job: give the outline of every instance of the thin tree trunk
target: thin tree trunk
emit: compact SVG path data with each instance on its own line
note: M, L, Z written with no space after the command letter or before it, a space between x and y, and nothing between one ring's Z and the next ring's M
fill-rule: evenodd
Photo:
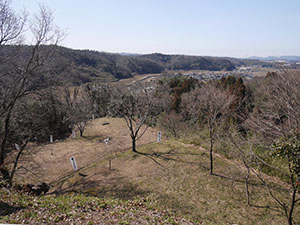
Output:
M291 200L291 205L288 215L288 223L289 225L293 225L293 213L295 205L296 199L296 195L297 191L295 187L293 190L293 192Z
M214 145L213 134L211 125L209 123L209 129L210 145L210 175L213 175L213 147Z
M213 143L211 140L210 153L210 175L213 175Z
M12 107L11 107L8 112L5 120L4 129L4 135L3 139L1 143L0 156L0 164L1 166L4 162L5 154L5 147L7 140L9 130L9 126L10 118L12 110Z
M19 161L19 159L23 152L26 147L26 146L28 142L28 140L22 147L18 153L14 163L14 165L9 178L9 184L12 185L12 181L15 173L16 171L17 166Z
M4 129L4 136L1 143L0 155L0 171L4 180L9 181L10 181L10 177L9 172L6 168L2 167L1 167L4 163L5 155L5 148L7 140L9 130L9 126L10 118L13 106L9 110L5 120Z
M296 200L296 196L297 190L294 183L295 183L295 180L293 172L291 168L292 168L291 163L289 163L290 178L291 186L293 187L293 191L291 199L291 204L288 214L288 224L291 225L293 224L293 213L295 205ZM288 161L291 162L291 160L289 156L288 157Z
M16 94L12 101L11 100L10 106L8 110L7 115L5 119L4 130L4 136L2 140L0 152L0 164L1 166L4 162L5 154L5 147L7 140L9 130L10 120L13 108L14 108L17 100L21 97L21 93L25 85L26 79L27 78L23 78L21 85L18 89Z
M247 169L247 173L245 179L245 188L247 200L247 204L248 206L250 205L250 201L249 188L249 182L250 168L247 166L246 165Z
M136 141L135 137L132 137L132 150L133 152L137 152L136 149Z
M295 203L296 194L297 190L295 189L294 188L291 201L291 205L288 216L288 223L289 225L293 225L293 214Z

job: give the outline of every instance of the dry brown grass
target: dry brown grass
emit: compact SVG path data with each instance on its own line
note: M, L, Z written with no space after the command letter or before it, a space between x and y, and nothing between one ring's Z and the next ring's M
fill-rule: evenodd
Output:
M95 196L104 197L113 196L122 199L132 199L142 196L149 199L154 203L153 207L160 209L158 210L170 209L180 215L192 220L196 223L213 224L285 224L285 219L280 210L274 202L270 200L266 190L262 187L256 179L252 176L250 188L252 204L260 207L247 206L243 180L243 175L234 163L216 156L216 176L210 176L208 167L209 163L208 155L205 150L195 146L185 145L176 141L166 141L162 143L155 143L139 147L140 151L150 153L148 156L136 154L129 152L124 152L112 161L112 170L108 170L108 160L102 160L80 172L87 177L83 177L76 173L70 178L65 180L65 183L58 189L58 193L64 193L70 191L76 191L91 194ZM285 193L286 190L283 188L275 191Z
M48 182L52 182L67 174L71 173L73 169L70 162L70 157L74 156L79 168L82 168L98 160L113 154L130 148L131 142L128 129L122 118L102 118L90 122L82 138L80 138L78 133L76 139L71 138L61 141L57 141L51 144L39 146L31 146L29 150L25 152L20 161L17 176L19 180L26 180L26 182L36 182L42 180ZM149 128L145 134L137 143L139 145L155 141L156 135L156 131L150 128ZM106 138L111 138L111 141L107 145L102 141ZM107 125L101 125L106 122L110 123Z
M130 141L125 123L120 119L114 119L102 118L91 123L86 132L86 138L70 139L36 148L33 160L34 163L29 163L29 154L23 164L29 169L38 164L43 165L38 171L39 177L30 176L30 173L24 174L24 170L19 171L19 175L23 174L23 178L36 180L41 179L52 183L52 190L55 195L62 195L69 192L85 193L100 197L115 197L119 199L134 199L142 197L151 201L154 208L161 210L170 209L179 216L183 216L200 224L285 224L286 220L279 208L270 198L266 190L260 185L258 180L253 175L250 181L251 203L257 207L247 206L243 178L245 174L238 168L239 164L229 160L225 160L221 155L215 155L215 176L209 176L209 158L206 149L183 143L177 140L164 140L160 143L155 143L156 137L156 131L151 128L139 143L138 150L145 154L136 154L130 151ZM72 172L69 156L75 156L81 170L77 172ZM284 186L276 185L273 190L284 198L288 195ZM112 137L112 142L107 145L99 141L106 137ZM112 169L108 169L111 152L115 152L111 161ZM295 213L295 219L299 222L299 207ZM106 126L101 125L105 122L111 122ZM120 153L121 149L128 149ZM53 155L49 154L52 149Z
M135 162L124 160L127 164L122 166L130 178L146 190L157 203L155 207L170 208L188 218L200 223L213 224L285 224L285 219L283 215L275 210L279 210L275 203L271 201L265 189L261 186L257 180L252 177L251 184L251 203L260 206L267 206L272 207L272 209L247 206L243 180L243 175L237 167L232 163L227 161L220 157L216 157L216 176L210 176L208 167L209 163L208 154L197 147L191 146L187 146L175 141L170 141L160 144L153 144L143 147L145 152L160 152L160 156L154 158L167 169L162 169L151 160L142 156L136 157ZM277 193L283 191L278 189Z

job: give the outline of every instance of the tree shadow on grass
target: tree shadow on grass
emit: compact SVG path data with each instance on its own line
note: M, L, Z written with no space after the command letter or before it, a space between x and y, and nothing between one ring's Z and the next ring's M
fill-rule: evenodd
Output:
M212 176L218 177L225 180L232 180L230 181L242 184L245 184L245 179L242 178L242 176L238 177L231 177L224 175L216 173L213 173ZM271 184L270 189L274 191L281 192L287 191L287 189L278 184L274 183ZM264 188L265 186L265 185L258 181L257 181L251 180L253 181L248 181L248 184L252 186L260 187Z
M114 197L120 199L127 200L131 200L137 197L146 196L148 192L139 188L137 184L134 184L130 182L126 182L121 185L117 186L104 186L96 188L95 188L97 192L96 196L99 197L103 198L106 197Z
M172 149L167 152L164 152L154 151L150 153L146 153L137 151L136 154L144 156L150 159L155 163L164 169L168 170L169 169L165 167L157 160L170 161L178 162L180 163L192 165L200 167L204 170L208 170L208 167L199 163L199 162L190 161L179 158L177 157L180 156L184 155L189 156L206 156L206 153L202 153L182 152L178 152L175 150Z
M250 201L249 206L252 207L261 209L265 209L273 211L278 213L278 215L284 216L284 213L281 208L277 205L272 204L266 205L262 205L256 204L251 202L251 198ZM223 175L214 173L211 175L225 180L230 180L233 182L243 185L245 184L245 180L236 178L230 177ZM249 181L248 184L250 188L252 186L255 187L265 188L265 186L261 183L257 181ZM273 191L280 192L287 191L282 187L274 183L273 183L272 187L269 188ZM250 194L251 196L251 193ZM262 214L263 216L263 213Z
M106 169L99 172L95 172L91 174L83 176L79 175L74 182L70 183L66 180L61 180L56 189L49 194L62 195L68 193L75 193L98 197L102 198L107 197L112 197L125 200L131 200L137 197L141 196L145 196L148 192L145 191L138 187L138 185L132 182L126 177L119 174L117 170L112 170Z
M164 161L173 161L198 166L204 170L209 171L208 167L197 162L190 161L178 158L177 156L185 155L196 156L202 156L206 157L207 155L206 153L202 153L182 152L175 152L177 151L172 149L166 152L162 152L154 151L150 153L139 152L135 152L139 155L141 155L149 158L159 165L165 168L158 160L160 159ZM250 203L249 207L250 206L256 208L267 209L276 212L281 215L282 215L282 211L279 206L273 205L258 205ZM240 177L232 177L221 174L214 173L213 176L226 180L231 180L229 181L236 183L243 184L246 182ZM260 182L254 181L249 181L249 186L263 187L263 186ZM281 187L277 185L272 186L272 190L280 191L284 191L284 188Z
M25 207L19 207L13 206L1 201L0 199L0 216L6 216L16 212L24 208Z

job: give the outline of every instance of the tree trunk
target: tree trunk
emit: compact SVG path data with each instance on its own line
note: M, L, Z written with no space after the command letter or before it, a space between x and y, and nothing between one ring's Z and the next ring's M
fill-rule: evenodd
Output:
M213 144L211 140L210 151L210 175L213 175Z
M79 129L80 133L80 137L83 137L84 130L83 129Z
M213 175L213 148L214 144L213 135L211 124L209 122L209 129L210 145L210 175Z
M248 206L250 205L250 201L249 188L249 179L250 173L250 169L247 165L247 173L245 179L245 188L247 200L247 204Z
M17 168L17 167L19 160L20 157L25 149L28 142L27 140L26 142L21 148L18 153L14 163L13 170L12 168L11 174L9 178L9 184L12 185L12 181Z
M132 150L133 152L137 152L136 149L136 139L134 138L132 138Z
M1 168L1 167L4 163L4 162L6 155L5 149L7 140L10 127L10 120L12 112L13 109L17 99L16 96L12 102L11 106L8 110L6 118L5 117L4 132L3 137L0 148L0 171L4 180L8 180L10 183L10 175L8 170L4 168ZM19 90L18 94L20 92ZM22 84L23 86L23 83Z
M291 205L290 210L288 214L288 223L289 225L293 225L293 211L295 206L296 198L296 194L297 190L294 188L291 201Z
M1 166L4 162L5 154L5 147L7 140L9 130L9 126L10 118L12 110L12 107L11 107L8 112L5 120L4 129L3 139L2 140L0 152L0 164Z

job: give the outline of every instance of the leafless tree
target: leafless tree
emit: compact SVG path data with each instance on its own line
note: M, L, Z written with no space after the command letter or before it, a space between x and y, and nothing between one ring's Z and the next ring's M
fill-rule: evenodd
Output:
M7 0L1 0L0 3L0 31L0 46L5 45L12 45L20 43L23 39L22 34L24 31L25 24L27 20L27 14L25 11L20 14L17 13L13 11L10 5L11 1Z
M249 207L251 204L250 199L249 180L252 173L252 169L253 171L255 167L260 162L258 157L253 150L255 148L256 140L255 136L253 134L253 137L243 135L237 128L233 125L228 131L225 136L226 137L231 149L229 154L231 158L235 159L236 162L237 160L237 165L240 170L241 173L244 174L245 188L245 189L247 204ZM243 162L240 166L239 162Z
M299 129L300 123L299 117L300 113L300 93L299 89L300 81L300 70L295 71L286 71L278 73L272 73L264 80L256 95L256 107L249 120L247 121L249 126L259 131L266 138L271 142L279 137L288 137L292 135Z
M119 117L124 118L129 129L132 142L132 151L137 153L136 146L136 141L140 139L144 134L147 130L149 126L152 122L155 116L158 113L157 108L156 100L154 96L154 91L149 87L144 87L139 83L134 84L134 85L116 89L112 92L112 96L111 101L109 107L109 111L110 115Z
M210 174L213 174L213 151L216 139L217 139L221 129L222 129L225 122L229 117L231 113L230 107L232 102L234 101L234 97L224 90L217 88L214 83L209 83L199 88L195 89L192 93L185 95L183 99L183 106L187 111L187 113L183 111L183 113L186 113L185 117L193 124L198 124L195 126L202 128L207 128L208 130L209 145L210 157Z
M83 134L88 121L91 119L92 115L92 103L88 95L85 91L84 89L81 89L77 87L72 89L67 87L63 89L63 98L64 102L63 103L65 107L67 113L67 117L70 123L72 124L73 128L77 128L80 132L80 136L83 137Z
M175 138L179 138L180 136L180 132L183 128L185 124L182 120L181 116L173 111L171 111L167 113L165 112L160 114L158 122L161 127L163 127L163 128L168 136L172 136Z
M256 97L256 108L247 121L247 125L261 135L262 134L261 145L268 146L275 143L269 151L276 158L283 158L282 163L286 162L285 167L287 169L278 168L278 164L266 163L263 158L259 160L261 165L267 166L273 170L277 170L280 175L286 177L289 182L290 192L290 198L289 203L284 202L277 196L273 192L268 181L258 173L256 173L257 177L263 182L273 200L282 208L288 220L288 224L293 224L293 214L295 206L300 200L300 198L296 199L299 194L299 185L296 185L296 181L300 176L300 168L299 164L300 160L298 147L299 143L300 107L300 93L299 89L300 85L300 71L293 70L295 71L285 71L278 73L273 73L268 75L261 86Z
M294 143L287 142L276 146L278 151L275 150L273 156L277 158L280 157L286 160L286 163L289 165L287 170L271 162L267 162L264 158L253 152L252 153L252 165L247 164L250 167L247 167L261 182L268 192L270 197L279 205L287 219L288 224L290 225L294 224L294 211L300 201L299 172L299 164L298 166L298 170L294 170L295 162L299 162L299 140L297 140L296 149L290 148ZM262 167L267 167L284 177L288 178L288 183L289 185L287 189L290 195L287 199L283 192L279 193L274 191L274 185L261 171ZM249 199L249 192L247 192L248 196ZM290 157L293 155L294 157Z
M88 95L91 102L92 108L92 112L98 117L102 117L107 115L108 113L108 107L111 97L111 89L112 89L109 84L105 83L101 83L101 84L96 83L94 84L89 84L84 87L84 89L87 94Z
M58 42L61 38L61 34L58 29L54 26L52 12L44 6L40 6L40 12L31 20L27 20L27 13L24 12L20 14L16 13L12 8L9 0L0 0L0 66L1 70L0 77L0 113L1 119L0 123L1 127L0 146L0 166L2 171L5 170L4 165L7 154L11 148L8 142L8 136L10 131L11 119L13 113L16 106L20 100L31 92L37 80L37 75L39 70L50 56ZM31 46L20 45L25 43L21 41L24 40L23 36L24 30L31 30L33 37ZM49 44L52 47L46 48L42 47ZM21 149L21 154L25 147Z

